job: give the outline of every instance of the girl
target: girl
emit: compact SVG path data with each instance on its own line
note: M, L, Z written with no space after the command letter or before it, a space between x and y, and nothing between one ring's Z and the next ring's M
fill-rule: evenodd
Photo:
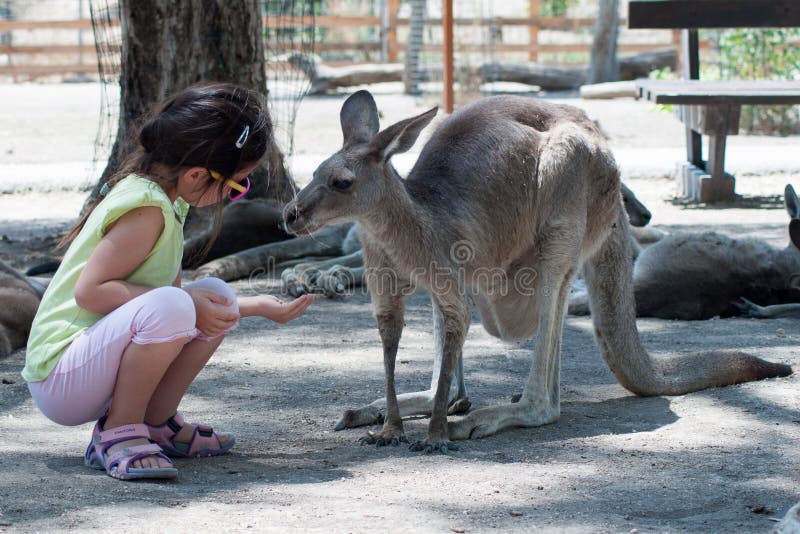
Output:
M269 296L237 297L231 288L219 279L205 279L182 288L180 267L183 248L183 223L190 206L218 205L216 227L226 193L234 200L244 195L250 186L247 176L261 160L271 139L271 124L258 94L228 84L194 85L162 103L139 131L137 148L101 191L100 199L64 239L70 246L41 303L30 334L23 373L36 404L47 417L60 424L75 425L97 420L85 458L86 465L99 468L118 479L173 478L178 474L169 457L210 456L226 453L235 443L232 434L217 433L205 425L186 424L176 409L191 383L240 317L257 315L282 323L301 315L314 299L305 296L288 304Z

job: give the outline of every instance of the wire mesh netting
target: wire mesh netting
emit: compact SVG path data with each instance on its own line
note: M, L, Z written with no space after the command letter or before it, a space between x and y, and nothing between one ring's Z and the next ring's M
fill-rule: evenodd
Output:
M287 60L292 51L312 56L316 37L315 15L319 8L319 0L263 0L261 4L261 12L264 19L263 35L265 52L268 104L275 129L276 141L286 156L290 157L294 149L293 141L295 120L299 104L310 88L310 80L299 70L291 66ZM94 171L98 171L97 167L104 164L111 152L117 131L120 108L119 78L122 40L120 21L120 3L116 0L91 0L89 5L98 63L98 71L101 88L101 110L95 144Z
M290 156L294 151L294 128L297 111L302 99L308 92L311 86L310 81L301 70L291 65L288 60L291 53L299 53L309 56L313 54L316 35L315 15L319 10L320 0L264 0L261 5L264 18L264 36L268 98L268 104L275 128L275 138L285 155Z
M111 153L117 132L120 107L119 77L121 57L121 28L119 23L120 11L118 2L105 0L91 0L90 5L90 13L98 62L98 78L101 86L100 97L100 113L95 142L95 151L93 159L93 174L98 174L102 172L100 166L104 165Z

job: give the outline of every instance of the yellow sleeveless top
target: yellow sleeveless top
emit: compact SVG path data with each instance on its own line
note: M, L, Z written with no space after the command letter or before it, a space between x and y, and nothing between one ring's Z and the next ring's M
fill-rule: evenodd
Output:
M56 365L60 356L73 340L104 316L78 307L74 297L74 289L81 272L110 225L132 209L148 206L161 207L165 223L164 230L145 260L126 279L129 283L153 287L170 286L179 273L183 251L183 225L190 206L180 197L173 204L162 188L151 180L135 175L131 175L118 182L91 213L84 227L71 244L44 295L33 323L27 346L26 363L21 375L28 382L44 380Z

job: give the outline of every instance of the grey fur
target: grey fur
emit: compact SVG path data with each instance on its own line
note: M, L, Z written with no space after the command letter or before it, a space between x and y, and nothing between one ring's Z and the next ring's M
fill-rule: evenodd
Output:
M785 204L790 217L790 243L784 248L776 248L760 239L736 239L713 232L698 234L674 234L645 249L637 259L634 270L634 287L637 316L670 319L695 320L742 315L763 318L786 316L800 316L800 291L792 281L795 274L800 272L800 236L792 235L791 228L800 222L800 202L791 184L785 187ZM588 296L580 293L570 299L569 314L584 315L589 313Z
M283 292L296 297L308 293L322 294L331 298L341 296L350 290L362 286L364 279L363 255L359 238L358 224L351 227L342 245L343 256L316 261L303 261L285 269L281 274ZM623 204L631 225L632 237L631 248L635 259L642 250L640 243L651 243L663 237L664 233L654 229L643 228L651 220L651 213L647 208L623 182L621 188Z
M0 358L1 358L26 345L32 322L38 308L41 296L44 292L44 286L38 282L32 282L4 263L0 260Z
M287 208L286 228L293 233L310 233L328 224L355 220L360 225L367 278L383 347L386 382L384 429L364 437L366 443L395 444L405 440L402 416L413 411L431 413L427 438L412 445L412 450L445 451L453 447L452 440L483 437L513 426L531 427L554 422L560 415L559 388L560 344L570 282L583 264L590 295L597 340L604 358L623 386L640 395L678 394L714 386L791 373L789 366L766 362L745 354L724 352L652 358L642 349L635 323L628 224L621 201L619 173L613 157L597 127L577 108L516 96L495 96L466 105L442 123L423 149L407 180L402 180L388 161L392 154L408 148L436 113L435 109L393 125L365 140L360 134L377 120L371 94L362 90L346 100L341 113L345 146L318 167L313 179ZM464 405L460 388L462 348L475 303L484 327L491 335L515 341L537 335L530 375L519 402L479 409L449 423L446 416L452 405ZM436 348L431 390L397 397L394 380L396 353L403 328L404 294L416 285L428 288L433 301ZM380 410L367 407L345 413L340 426L374 423L380 419ZM502 279L476 276L486 271L503 273L511 290L502 292Z

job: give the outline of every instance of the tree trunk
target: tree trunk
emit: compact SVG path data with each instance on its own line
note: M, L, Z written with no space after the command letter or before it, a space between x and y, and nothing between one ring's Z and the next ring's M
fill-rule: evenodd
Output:
M121 89L118 132L106 169L91 195L95 197L105 180L115 172L130 146L129 137L135 130L137 122L155 103L193 83L204 81L231 82L266 94L266 80L260 4L259 0L205 0L178 2L171 0L122 0L120 4L122 47L120 74ZM294 186L286 170L278 147L274 143L268 149L267 164L260 166L251 178L252 188L249 195L253 197L269 197L284 202L291 198Z
M599 0L599 14L595 24L593 41L591 53L588 83L596 83L619 81L619 66L617 58L617 42L619 19L619 0Z

